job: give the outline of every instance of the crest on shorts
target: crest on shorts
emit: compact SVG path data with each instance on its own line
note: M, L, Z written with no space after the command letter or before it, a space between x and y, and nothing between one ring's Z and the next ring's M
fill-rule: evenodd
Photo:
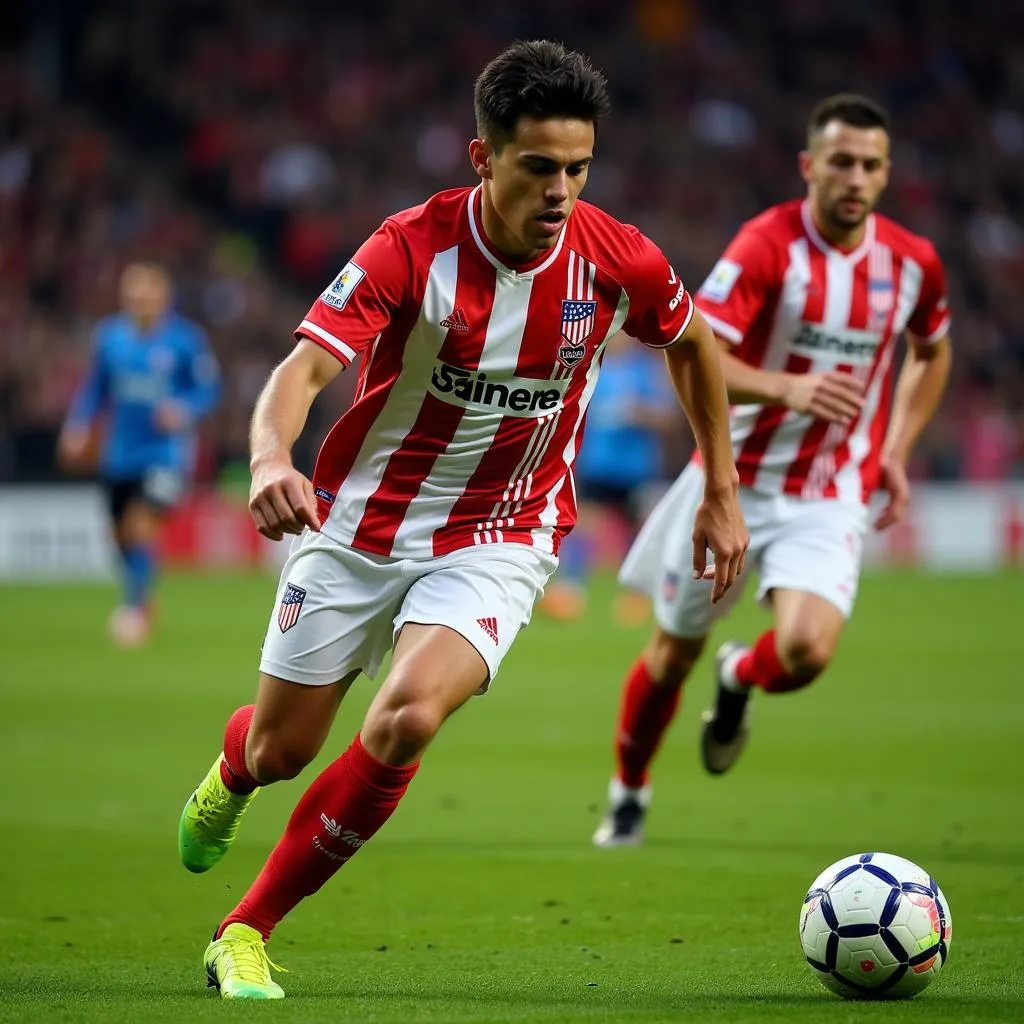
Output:
M560 330L564 343L559 347L558 358L566 367L571 368L583 359L586 353L586 341L594 329L597 302L593 300L577 300L563 299L562 304L562 316Z
M288 582L278 609L277 620L282 633L288 631L297 621L306 594L306 590Z
M679 574L674 571L667 571L664 575L662 586L662 592L663 598L667 603L672 601L677 597L679 586Z

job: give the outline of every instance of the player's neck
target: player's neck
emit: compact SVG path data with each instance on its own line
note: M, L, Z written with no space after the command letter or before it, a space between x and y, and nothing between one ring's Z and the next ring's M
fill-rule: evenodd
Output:
M484 243L496 257L512 269L525 269L536 263L547 254L541 249L527 250L523 249L520 244L510 233L490 201L485 185L480 191L477 208Z
M815 203L812 200L809 204L812 221L820 236L830 245L844 252L852 252L864 241L868 225L866 220L853 229L847 229L836 225L829 221L823 216Z

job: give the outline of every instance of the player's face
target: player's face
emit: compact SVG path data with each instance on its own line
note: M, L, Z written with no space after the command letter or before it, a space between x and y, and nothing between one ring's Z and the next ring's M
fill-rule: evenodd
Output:
M121 280L121 300L123 308L135 319L144 324L151 324L160 318L169 307L171 296L170 282L163 271L155 267L134 264L126 267Z
M809 196L820 221L838 235L854 232L862 225L875 206L888 181L890 166L888 133L882 128L857 128L835 120L828 123L814 139L810 150L801 154L801 172L809 187Z
M470 155L475 168L483 180L483 224L490 240L501 251L518 260L528 260L553 247L585 183L593 154L595 135L593 122L571 118L538 119L524 117L519 120L515 136L497 154L485 140L474 140L470 147Z

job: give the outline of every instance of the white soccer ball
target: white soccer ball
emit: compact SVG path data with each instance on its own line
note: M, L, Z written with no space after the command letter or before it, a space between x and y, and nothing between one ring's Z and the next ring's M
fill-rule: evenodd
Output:
M924 989L940 971L948 957L952 927L949 905L934 878L910 860L884 853L863 853L842 859L826 868L813 882L803 902L799 922L800 937L806 960L823 985L843 997L866 999L909 998Z

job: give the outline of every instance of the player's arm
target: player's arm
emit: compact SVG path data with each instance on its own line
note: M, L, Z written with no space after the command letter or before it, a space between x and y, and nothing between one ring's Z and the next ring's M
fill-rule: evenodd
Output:
M734 460L729 432L729 409L719 355L714 335L703 316L695 308L689 323L677 342L665 351L668 372L691 425L702 457L705 475L704 501L698 511L694 527L694 575L699 578L705 575L707 549L716 554L715 580L711 601L717 602L742 569L749 538L739 509L737 497L739 479Z
M947 333L933 341L908 332L908 351L897 380L889 426L881 454L881 484L889 493L889 501L874 525L881 530L902 520L909 505L910 490L906 469L910 455L923 430L935 414L946 388L952 363L952 347Z
M257 400L250 426L250 466L252 478L249 509L260 532L271 539L280 541L285 533L298 534L305 525L316 531L320 528L312 482L293 467L291 451L305 424L309 410L316 396L343 368L342 363L326 349L306 338L301 338L287 358L276 367Z
M110 375L101 333L99 329L94 337L92 353L86 375L75 395L58 439L57 452L60 462L66 467L73 470L82 469L86 454L90 446L92 429L97 417L109 400L110 388Z
M157 425L164 431L174 433L190 427L215 407L220 398L221 390L219 366L203 332L198 329L189 337L176 380L175 394L158 406L156 411Z
M733 354L734 344L721 336L718 340L721 352L723 374L730 401L737 404L783 405L797 412L806 413L828 421L848 425L858 416L864 401L864 389L862 383L850 373L834 371L800 374L765 370L751 366Z

